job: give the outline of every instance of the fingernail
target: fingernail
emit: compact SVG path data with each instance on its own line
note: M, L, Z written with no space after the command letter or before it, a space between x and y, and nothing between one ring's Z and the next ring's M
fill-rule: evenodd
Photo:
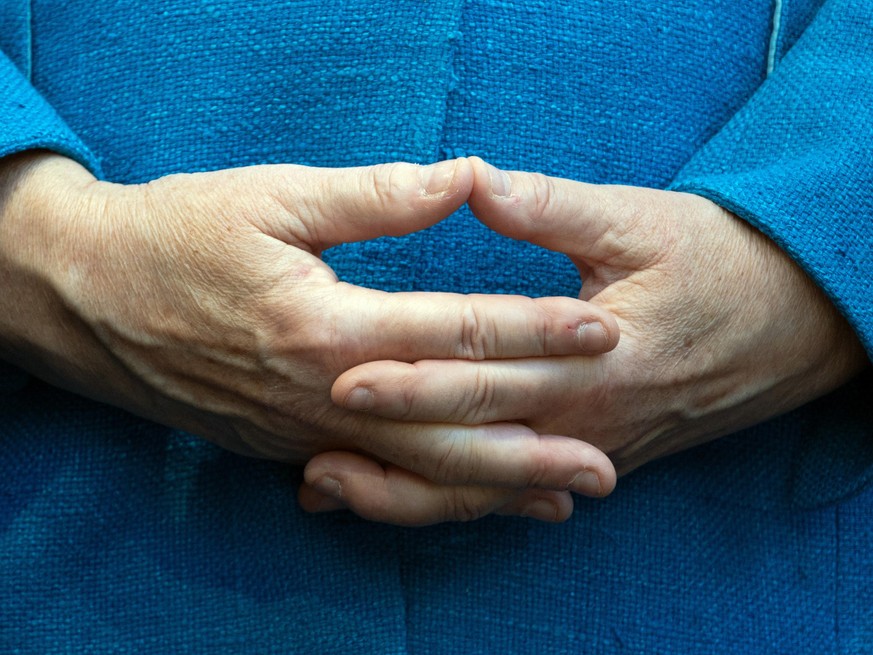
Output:
M457 160L447 160L419 168L419 173L422 186L424 190L424 194L429 196L442 194L449 191L455 176L457 165Z
M366 411L372 409L374 402L374 398L373 394L369 389L362 387L356 387L347 396L344 403L344 408L355 411Z
M582 351L591 352L603 352L608 345L608 335L606 330L602 324L597 321L592 323L582 323L577 327L576 336L578 346Z
M311 485L313 489L322 494L338 500L342 500L342 487L339 481L329 475L324 475L314 481Z
M576 475L570 483L568 489L585 496L596 497L602 496L602 486L598 476L594 473L590 471L582 471Z
M558 506L549 500L539 499L530 503L522 509L520 516L532 518L538 520L550 522L558 522Z
M491 192L494 197L509 197L511 189L511 179L507 173L491 165L486 163L488 169L491 185Z

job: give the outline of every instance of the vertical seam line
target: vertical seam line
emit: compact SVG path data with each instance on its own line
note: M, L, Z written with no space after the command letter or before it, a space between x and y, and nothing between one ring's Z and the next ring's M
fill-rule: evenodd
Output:
M781 29L782 20L783 0L774 0L774 5L772 23L772 29L770 37L767 60L767 66L766 73L768 77L772 74L776 66L776 59L778 43Z
M32 0L27 0L26 4L25 29L25 74L28 81L32 82L32 68L33 50L32 46L33 42L32 35Z
M457 87L460 83L457 69L460 45L459 41L463 36L462 31L467 0L456 0L454 7L455 14L452 29L448 36L448 54L447 69L448 77L445 81L446 86L445 101L440 128L436 143L436 151L434 155L434 160L449 159L455 158L458 154L447 151L446 134L452 99L452 95L457 92Z

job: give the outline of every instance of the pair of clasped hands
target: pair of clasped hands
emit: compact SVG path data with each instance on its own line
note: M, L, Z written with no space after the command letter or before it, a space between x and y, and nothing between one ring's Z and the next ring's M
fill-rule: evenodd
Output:
M204 437L234 452L307 465L298 501L312 513L347 508L369 519L408 525L471 519L495 512L557 522L573 513L572 492L597 498L611 493L621 472L794 408L845 381L865 360L856 338L826 298L778 248L744 222L702 197L641 188L592 185L530 173L501 171L475 157L422 166L400 163L348 169L271 165L165 177L140 186L99 182L81 166L59 155L33 152L0 161L2 275L6 297L2 320L3 356L54 384ZM333 245L422 230L466 204L491 230L567 254L585 279L581 298L381 292L342 283L318 255Z

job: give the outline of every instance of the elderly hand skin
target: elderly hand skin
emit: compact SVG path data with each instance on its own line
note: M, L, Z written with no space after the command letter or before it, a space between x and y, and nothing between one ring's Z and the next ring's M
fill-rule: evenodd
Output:
M423 485L443 486L445 493L430 493L398 515L375 504L360 510L368 518L411 524L474 517L497 510L557 521L569 514L569 489L596 495L612 487L615 473L608 459L596 449L568 437L545 437L520 424L469 425L398 421L341 409L330 402L330 385L345 370L370 360L412 361L443 358L515 358L605 352L618 342L617 324L608 313L579 300L413 293L390 294L341 283L318 256L323 249L342 242L409 233L442 220L466 201L474 183L471 162L462 159L425 168L403 163L352 169L317 169L284 164L166 177L144 185L120 185L97 181L79 164L55 154L33 152L0 160L0 274L4 290L0 323L0 356L53 384L200 435L237 453L297 463L328 450L358 453ZM314 488L339 492L337 479L322 475L301 491L302 502ZM310 496L310 509L324 502Z
M333 397L340 406L356 406L347 400L368 393L368 413L407 420L460 422L471 425L516 420L542 433L576 436L608 452L620 472L774 417L837 388L868 364L859 339L831 303L792 260L760 232L708 200L695 195L621 186L595 186L531 173L502 171L474 159L475 185L468 202L478 218L497 232L568 254L585 280L581 297L618 316L622 337L617 349L601 357L566 357L475 362L450 361L370 362L344 373L334 384ZM355 468L343 469L346 493L373 493L357 481ZM324 454L309 465L321 468Z

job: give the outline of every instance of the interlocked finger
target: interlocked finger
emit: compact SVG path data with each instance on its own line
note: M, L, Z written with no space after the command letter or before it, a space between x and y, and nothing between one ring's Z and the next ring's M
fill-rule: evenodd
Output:
M416 473L435 483L456 486L489 486L516 489L532 488L559 491L570 491L592 497L602 497L611 492L615 484L615 469L607 456L594 446L574 438L556 435L542 435L523 425L512 423L496 423L470 426L450 424L405 423L370 417L366 427L359 435L359 448L377 458Z
M611 314L598 306L572 298L554 297L533 299L522 296L436 293L387 293L339 284L335 307L356 307L356 312L344 311L333 320L339 333L356 335L361 353L357 360L391 359L408 361L449 358L473 360L605 353L614 348L619 340L619 326Z
M408 526L420 526L449 521L470 521L492 513L523 516L549 522L559 522L568 519L573 509L572 500L567 492L532 490L518 490L490 487L438 485L420 476L392 465L384 466L368 458L353 453L333 452L317 456L305 468L305 481L299 492L299 499L304 510L316 512L346 508L366 519Z
M568 405L583 402L587 390L596 388L602 381L605 362L609 355L600 357L556 357L477 362L454 360L426 360L410 363L391 361L368 362L347 371L335 381L331 392L334 403L345 408L397 420L457 423L469 425L518 420L531 421L565 410Z

